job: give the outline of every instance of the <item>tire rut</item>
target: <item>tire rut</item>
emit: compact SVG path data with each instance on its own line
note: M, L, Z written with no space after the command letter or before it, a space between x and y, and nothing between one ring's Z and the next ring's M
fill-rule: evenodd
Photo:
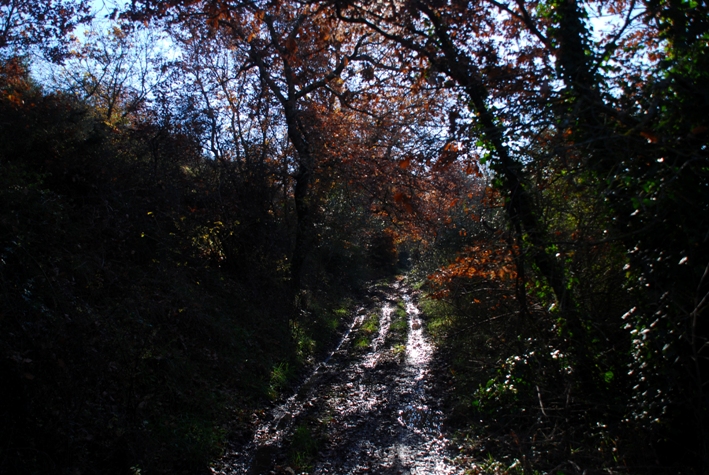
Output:
M258 425L252 441L245 447L225 457L213 473L224 474L276 474L280 473L343 474L375 473L380 474L456 474L441 427L443 416L435 390L432 363L435 351L426 334L416 302L416 296L404 279L371 293L373 304L359 308L351 326L336 349L326 361L317 366L312 374L288 400L273 409ZM375 311L379 321L377 332L364 351L361 347L361 326ZM288 459L298 458L298 447L306 447L307 456L297 472L287 464ZM402 320L405 311L405 327Z

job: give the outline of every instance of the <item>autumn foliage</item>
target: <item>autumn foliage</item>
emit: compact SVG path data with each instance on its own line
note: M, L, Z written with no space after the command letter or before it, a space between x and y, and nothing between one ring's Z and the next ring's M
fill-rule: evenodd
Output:
M408 269L431 298L431 331L436 331L457 381L450 410L470 454L461 457L461 468L478 474L483 459L505 460L507 473L566 472L656 473L705 473L709 467L708 409L709 173L707 109L709 10L705 1L663 0L625 1L283 1L139 0L107 12L86 31L76 29L91 20L90 5L81 1L0 1L0 195L6 205L0 213L1 369L14 410L1 414L10 430L0 444L0 469L44 472L155 471L181 467L181 449L194 466L204 467L234 429L207 407L251 409L277 391L261 378L274 365L312 362L333 337L332 308L367 281Z
M507 246L503 243L497 247L492 247L487 242L480 245L467 247L459 251L453 262L445 266L428 276L433 285L442 289L431 294L432 297L438 299L447 297L454 291L453 287L456 281L481 280L504 285L518 278L515 268L515 262Z

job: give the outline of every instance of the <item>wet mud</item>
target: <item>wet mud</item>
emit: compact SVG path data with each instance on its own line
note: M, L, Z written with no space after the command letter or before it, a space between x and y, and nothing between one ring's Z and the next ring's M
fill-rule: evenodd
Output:
M428 338L417 303L417 294L403 280L384 286L372 287L368 303L358 309L352 324L333 353L313 370L311 375L291 397L260 417L255 424L253 440L244 446L233 449L212 472L223 475L298 473L321 474L451 474L457 472L452 462L449 444L442 431L443 413L440 406L441 395L437 385L440 368L435 359L435 349ZM377 322L376 332L371 329L371 321ZM369 320L368 334L362 329Z

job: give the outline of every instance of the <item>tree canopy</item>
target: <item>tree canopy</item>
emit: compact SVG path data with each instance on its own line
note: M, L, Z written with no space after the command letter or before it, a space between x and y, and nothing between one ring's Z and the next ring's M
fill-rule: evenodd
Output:
M7 373L23 379L26 347L54 361L58 340L31 333L71 327L71 314L109 315L121 306L92 289L102 281L121 288L130 280L133 310L115 330L125 336L126 354L140 354L134 335L155 275L176 276L192 298L209 294L214 329L229 313L213 309L232 299L266 302L271 292L278 295L264 315L267 325L253 321L225 324L234 339L242 332L265 332L271 323L292 340L288 352L302 363L314 357L317 338L326 341L325 294L356 290L365 281L406 268L418 277L431 301L431 315L447 311L444 341L463 357L476 337L489 346L489 373L475 373L467 395L458 396L469 422L486 416L496 424L518 424L525 470L551 470L538 451L551 450L555 461L573 456L573 444L598 445L598 455L578 460L593 467L642 473L649 453L655 469L700 474L709 469L708 407L709 201L709 6L705 0L447 0L253 0L137 0L117 8L104 21L77 31L92 18L88 2L0 1L1 192L13 205L0 216L2 294L11 303L1 325L25 335L19 344L2 339ZM177 318L189 305L164 289L166 308L178 323L163 321L159 310L144 310L173 339L141 341L165 353L190 325ZM543 408L544 398L565 414L565 440L538 449L537 434L556 427ZM491 416L503 404L541 406L544 418ZM51 76L32 80L28 71L40 55L54 63ZM43 236L40 226L59 229L70 222L69 231ZM504 372L519 383L514 391L499 381ZM125 412L127 431L145 436ZM133 395L124 402L136 412L142 400ZM51 392L23 388L39 400ZM81 338L99 338L84 326ZM73 241L86 247L67 252ZM134 370L116 373L130 380ZM208 345L209 335L192 346ZM86 232L97 226L101 238ZM74 358L87 358L75 347Z

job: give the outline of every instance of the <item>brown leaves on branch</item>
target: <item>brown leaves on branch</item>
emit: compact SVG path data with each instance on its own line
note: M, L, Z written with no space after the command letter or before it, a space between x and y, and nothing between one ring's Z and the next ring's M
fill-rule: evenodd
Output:
M433 298L440 299L448 297L459 280L476 280L507 284L518 278L514 260L508 246L503 242L494 243L480 241L474 245L465 247L451 263L428 276L430 282L436 290L432 295Z

